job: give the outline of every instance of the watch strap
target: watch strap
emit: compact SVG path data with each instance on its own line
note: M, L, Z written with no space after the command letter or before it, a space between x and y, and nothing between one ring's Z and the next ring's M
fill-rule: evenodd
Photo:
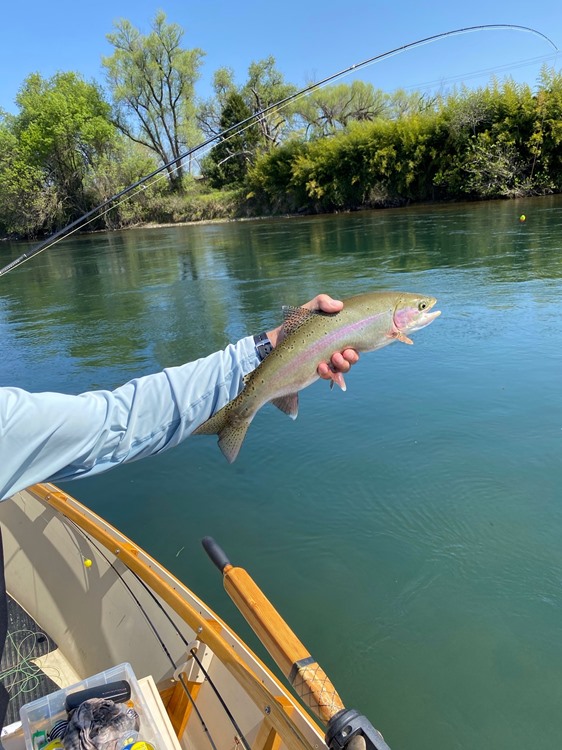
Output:
M265 332L254 335L254 341L257 352L261 362L274 348Z

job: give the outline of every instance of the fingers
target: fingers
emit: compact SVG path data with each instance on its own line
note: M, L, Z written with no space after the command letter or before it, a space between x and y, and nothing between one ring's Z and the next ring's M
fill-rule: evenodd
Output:
M348 372L351 366L357 363L359 356L358 352L353 349L349 348L341 352L335 352L332 356L331 363L335 369L345 373Z
M302 306L311 310L319 310L328 313L335 313L340 311L343 307L343 302L332 298L326 294L320 294Z
M323 379L330 380L334 382L344 389L346 388L343 380L343 374L347 373L353 365L357 363L359 359L359 355L357 351L351 348L347 348L340 352L335 352L331 357L329 362L321 362L318 366L317 371L319 376ZM326 294L319 294L308 302L301 306L310 310L316 310L327 313L336 313L341 311L345 304L340 300L335 299ZM283 339L283 330L280 326L278 329L268 332L268 336L274 347Z
M343 377L334 378L334 374L341 375L348 372L352 365L356 364L360 356L354 349L348 348L341 352L334 352L329 363L324 362L320 363L317 370L320 377L324 379L331 380L338 383L342 387ZM326 294L320 294L302 306L312 310L318 310L328 313L335 313L340 311L344 306L342 301L334 299Z
M333 380L333 373L336 372L344 374L350 371L351 366L357 363L359 359L359 355L356 350L348 348L341 352L336 352L333 354L329 363L324 362L320 363L317 370L320 377L324 379Z

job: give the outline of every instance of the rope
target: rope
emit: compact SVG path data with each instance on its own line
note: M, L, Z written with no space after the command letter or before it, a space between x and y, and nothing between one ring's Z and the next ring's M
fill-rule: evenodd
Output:
M0 680L10 695L10 700L22 695L30 693L37 689L42 675L51 676L45 673L45 669L40 667L32 659L38 660L42 657L32 655L39 642L39 637L47 638L44 633L27 630L18 630L7 633L6 644L10 645L15 652L18 662L12 667L0 672ZM51 675L60 679L60 674L57 669L48 667Z

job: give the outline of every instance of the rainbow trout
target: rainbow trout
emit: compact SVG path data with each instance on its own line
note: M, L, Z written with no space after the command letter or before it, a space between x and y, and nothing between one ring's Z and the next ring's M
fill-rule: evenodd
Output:
M401 292L375 292L360 295L344 300L344 308L336 314L328 314L303 308L285 308L285 321L280 342L255 370L245 377L243 389L240 394L199 427L192 434L218 434L220 449L231 464L236 459L251 421L262 406L270 402L295 420L298 412L298 392L318 380L317 367L321 361L329 362L333 353L350 347L362 353L379 349L395 341L413 344L408 335L428 325L439 315L440 311L432 311L436 298ZM343 386L341 375L334 381Z

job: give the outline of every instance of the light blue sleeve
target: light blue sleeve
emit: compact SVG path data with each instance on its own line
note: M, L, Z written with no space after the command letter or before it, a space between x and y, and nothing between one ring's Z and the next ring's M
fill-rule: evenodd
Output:
M96 474L120 464L158 453L179 443L187 437L203 422L241 391L244 376L259 364L253 338L247 337L219 352L185 365L166 369L159 373L133 380L113 391L94 391L76 395L53 393L29 393L17 388L0 388L0 499L4 499L17 491L37 482L66 480Z

